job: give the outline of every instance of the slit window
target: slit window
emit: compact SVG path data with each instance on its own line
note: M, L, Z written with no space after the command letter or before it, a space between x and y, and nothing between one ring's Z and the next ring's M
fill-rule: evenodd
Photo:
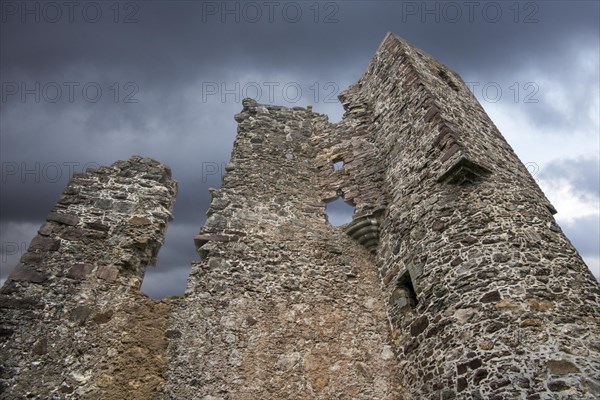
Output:
M344 161L342 160L338 160L333 163L333 170L336 171L340 170L344 165Z
M409 272L407 271L398 279L396 287L393 292L391 302L392 300L392 305L398 307L399 310L403 311L407 311L413 309L417 306L418 301L416 293Z

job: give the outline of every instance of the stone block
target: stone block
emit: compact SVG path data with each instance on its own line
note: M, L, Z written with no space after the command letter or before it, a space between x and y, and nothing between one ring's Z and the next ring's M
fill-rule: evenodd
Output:
M114 282L117 278L119 274L119 270L117 267L104 265L105 266L99 266L95 275L99 278L108 282Z
M19 264L8 277L9 280L30 282L33 283L41 283L45 282L48 278L48 276L44 274L39 272L32 266L25 265L23 264Z
M94 265L85 263L81 263L79 264L75 264L70 267L67 276L74 279L84 279L88 277L94 269Z
M55 239L44 237L39 235L34 237L31 242L29 247L29 251L41 250L42 251L56 251L60 248L61 242L59 239Z
M53 212L48 215L47 220L55 222L66 225L73 226L77 225L80 221L79 217L78 217L74 215L54 212Z

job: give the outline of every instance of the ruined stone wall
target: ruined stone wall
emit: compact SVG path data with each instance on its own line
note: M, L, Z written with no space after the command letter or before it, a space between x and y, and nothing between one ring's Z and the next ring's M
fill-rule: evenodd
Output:
M212 202L206 223L196 240L203 261L194 265L185 297L174 305L170 338L166 393L167 398L230 399L300 399L307 398L400 399L394 355L390 345L387 318L374 260L365 248L327 222L323 199L335 197L334 176L339 174L325 156L316 161L320 154L328 151L318 138L320 128L327 125L326 117L302 108L290 109L256 104L253 100L244 100L244 111L236 116L239 126L231 161L221 189L212 191Z
M167 168L152 160L137 158L74 177L0 294L0 398L205 399L495 399L594 399L600 397L600 287L552 217L556 212L459 76L391 33L387 35L361 79L339 96L346 112L341 122L333 124L310 108L266 106L246 98L238 120L238 134L221 189L214 189L206 223L194 241L202 260L193 265L185 295L172 301L154 302L138 292L146 264L152 263L162 242L177 187ZM357 206L351 223L334 229L327 221L325 204L339 197ZM345 163L338 171L332 167L337 160Z
M396 345L402 383L414 398L519 398L536 399L555 398L592 399L600 395L600 308L600 287L552 217L554 209L463 82L455 73L393 35L388 34L359 83L342 95L344 106L365 108L376 135L375 142L386 165L385 182L389 196L389 205L383 216L377 257Z
M582 260L556 224L552 214L556 212L458 75L392 34L386 37L360 81L339 96L347 112L337 125L308 110L257 105L249 99L238 116L239 132L222 190L215 190L207 224L196 239L203 261L195 265L185 301L179 302L172 321L168 394L172 398L195 396L208 399L263 398L329 398L339 395L355 398L402 398L409 399L596 398L600 392L599 287ZM357 205L352 223L335 230L324 222L323 204L338 197ZM345 326L346 320L360 321L372 299L382 302L364 319L365 324ZM384 324L392 338L396 364L390 362ZM341 346L336 337L353 338L351 347ZM332 163L343 160L344 168L333 172ZM396 368L400 386L389 373Z
M166 357L166 323L170 307L168 303L153 301L139 291L146 265L153 263L164 236L176 193L176 183L170 178L170 169L150 159L134 157L130 159L74 176L14 271L0 291L0 399L38 398L43 399L150 399L163 383L162 373Z

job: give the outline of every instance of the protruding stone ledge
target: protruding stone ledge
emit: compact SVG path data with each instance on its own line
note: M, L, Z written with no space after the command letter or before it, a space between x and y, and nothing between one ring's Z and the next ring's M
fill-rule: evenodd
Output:
M438 177L437 182L444 183L460 186L466 184L474 183L488 176L492 173L489 169L463 157L462 157L443 173Z
M550 202L547 202L545 205L549 212L553 215L557 214L558 211L556 209Z

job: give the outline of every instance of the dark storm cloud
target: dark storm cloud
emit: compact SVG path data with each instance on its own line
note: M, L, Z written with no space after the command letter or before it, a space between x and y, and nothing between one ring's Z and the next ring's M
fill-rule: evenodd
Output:
M208 187L219 187L223 163L228 161L237 128L232 116L241 110L241 97L260 87L263 103L271 102L288 106L314 104L315 111L329 113L335 121L341 114L341 105L328 102L360 77L387 31L393 31L459 72L467 81L498 82L507 94L513 81L542 83L542 78L560 88L560 101L569 106L558 114L553 99L541 85L538 104L510 103L510 98L501 100L526 113L533 125L589 130L593 122L587 112L597 94L598 2L478 2L471 14L462 2L400 2L384 1L320 2L278 2L271 19L263 5L261 17L252 22L256 16L244 2L184 2L156 1L119 3L119 15L114 15L113 2L99 2L103 13L98 22L91 23L80 12L88 3L80 2L71 23L65 9L60 22L34 21L35 15L13 14L12 6L21 7L25 2L3 2L1 11L0 60L2 96L0 117L2 170L1 221L2 242L33 234L68 182L68 168L80 169L90 164L107 165L135 154L153 157L171 166L180 189L158 267L145 282L145 290L155 296L181 292L191 257L195 257L191 236L199 230L210 202ZM301 87L302 95L298 100L281 89ZM575 181L584 190L599 191L586 180ZM54 163L60 165L61 179L51 174ZM56 86L62 90L60 100L52 102ZM570 164L556 166L557 171L569 171ZM22 86L36 93L22 97ZM224 8L235 11L225 15L225 24L221 20ZM26 2L32 7L44 7L42 2ZM94 99L94 90L100 87L101 97ZM273 82L277 84L270 100L269 91ZM586 69L585 60L591 60L592 70ZM295 9L301 9L302 17L296 18Z
M5 54L15 55L9 64L3 59L3 72L9 76L19 74L39 79L47 75L65 74L65 65L74 70L89 67L105 73L135 74L139 81L154 80L159 86L185 80L192 75L213 73L235 76L244 68L305 71L307 66L320 65L339 72L341 65L364 66L387 31L393 31L436 56L452 67L465 73L485 67L486 71L501 70L527 65L541 59L553 61L549 67L560 65L567 61L555 59L557 52L585 42L594 42L597 32L598 5L593 2L530 2L535 8L519 5L518 15L513 3L490 2L499 6L501 18L492 15L496 7L486 7L486 2L477 2L470 19L468 7L460 6L461 18L454 18L444 3L400 2L335 2L336 9L321 9L320 22L335 10L331 23L314 23L314 14L309 3L298 3L304 14L297 23L289 23L283 16L283 5L270 23L266 14L256 23L250 23L240 10L239 24L235 22L235 16L226 15L226 23L221 23L221 15L206 15L207 3L215 3L220 10L228 7L222 2L179 2L153 1L140 2L135 23L113 23L109 14L97 23L87 23L81 18L76 18L74 23L41 24L21 23L9 15L4 25L3 46ZM438 13L427 13L433 7Z
M313 81L335 81L340 89L357 79L386 31L393 31L434 55L477 85L476 94L485 84L498 83L506 98L515 96L511 87L518 78L522 98L535 91L538 104L527 104L527 111L537 123L552 126L559 124L577 124L576 114L581 117L581 108L568 117L557 114L544 79L554 79L574 98L573 104L585 105L590 95L585 89L598 87L598 75L592 70L582 91L576 63L581 51L592 51L598 48L598 4L593 2L475 2L468 6L463 2L325 2L336 7L318 6L320 23L314 23L315 9L307 2L297 3L303 14L297 23L289 23L295 8L284 10L285 2L274 8L271 23L266 7L261 7L262 16L257 23L250 22L254 14L240 2L180 2L152 1L134 3L140 6L133 15L135 23L113 23L113 12L108 5L103 7L104 17L97 23L89 23L77 13L73 24L62 18L60 23L21 23L17 16L9 15L3 25L2 46L7 57L2 58L3 81L80 82L100 82L108 98L110 84L134 82L139 88L138 98L155 112L171 107L179 111L168 115L174 116L180 113L181 92L197 84L197 96L201 96L202 83L224 83L229 87L242 80L245 72L260 71L271 77L283 73L307 84ZM136 113L119 103L108 105L106 111L119 123L139 129L144 126L148 112ZM95 106L87 121L86 128L106 129L113 119L102 118L104 111ZM121 10L121 21L132 10ZM220 15L227 9L235 9L239 12ZM151 104L154 99L163 99L158 105ZM522 87L532 81L537 87ZM334 23L322 23L329 18Z

